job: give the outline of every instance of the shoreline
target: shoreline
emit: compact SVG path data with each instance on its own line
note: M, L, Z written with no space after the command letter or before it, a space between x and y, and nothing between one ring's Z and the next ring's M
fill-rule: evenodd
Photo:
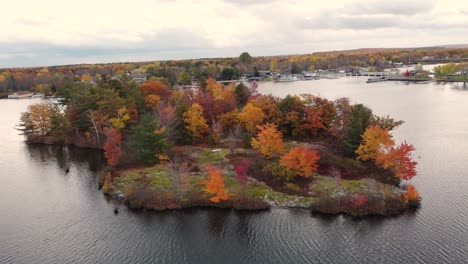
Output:
M199 161L207 159L202 155L207 155L210 149L195 147L190 150L198 156L197 166L203 167L210 163L220 166L223 172L226 190L230 195L229 199L215 203L210 200L210 196L205 193L199 183L207 178L205 174L199 171L191 172L180 178L174 175L174 171L168 164L161 164L149 167L126 168L114 171L111 176L107 175L102 182L102 192L112 199L120 201L130 208L159 211L201 207L225 208L237 210L254 210L276 208L299 208L309 210L313 213L333 214L346 214L355 216L378 215L382 216L397 215L414 206L405 203L404 194L405 190L390 184L385 184L369 178L339 180L325 175L315 175L307 185L307 190L305 194L295 191L281 192L273 189L264 182L250 176L244 186L240 185L236 178L231 161L224 158L229 154L228 149L223 149L209 161L204 163Z

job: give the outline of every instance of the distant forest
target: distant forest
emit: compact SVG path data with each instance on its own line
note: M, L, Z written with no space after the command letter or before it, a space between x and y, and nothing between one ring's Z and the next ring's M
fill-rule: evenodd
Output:
M279 56L265 56L253 57L246 52L235 58L209 58L182 60L96 64L86 64L40 67L0 69L0 92L6 93L25 90L40 91L49 94L54 94L63 87L75 82L94 82L106 78L142 73L148 79L159 80L170 86L177 84L190 84L193 79L203 86L207 79L227 80L236 79L245 74L257 76L263 71L267 71L283 73L299 73L304 71L327 70L356 70L362 67L368 67L374 70L379 70L392 67L396 63L413 64L411 63L439 60L448 61L463 58L468 58L468 48L456 47L433 47L429 48L402 48L380 49L363 49L340 51L318 52L310 54Z

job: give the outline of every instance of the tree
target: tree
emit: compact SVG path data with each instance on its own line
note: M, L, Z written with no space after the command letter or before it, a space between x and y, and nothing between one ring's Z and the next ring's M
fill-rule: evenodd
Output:
M167 85L159 81L155 80L149 80L145 82L140 86L140 90L144 97L145 97L151 94L157 95L159 96L161 100L166 102L170 97L172 92L168 89Z
M251 94L250 90L244 84L240 83L234 89L234 95L236 99L238 106L244 106L247 102Z
M146 114L141 116L139 123L133 127L134 134L132 139L133 143L132 144L134 148L137 152L137 158L142 161L149 164L151 163L160 162L162 157L165 155L169 147L167 140L167 133L164 129L160 129L158 121L154 117Z
M385 129L392 130L401 125L405 122L401 120L396 120L388 115L384 116L379 116L373 115L370 122L373 125L378 125L380 128Z
M361 142L361 136L365 130L368 126L372 115L372 111L362 104L352 105L351 115L349 121L349 125L345 131L343 142L345 147L345 151L350 155L354 155L356 150L359 146Z
M223 80L232 80L239 76L238 70L235 68L228 66L229 67L224 67L221 72L221 77L219 77Z
M277 59L273 58L270 62L270 72L272 72L273 73L278 71L278 63Z
M378 126L373 125L367 128L362 136L362 142L356 151L357 156L358 155L357 159L365 161L368 160L377 160L379 156L381 156L389 152L395 143L391 135L387 129L383 129Z
M120 132L117 128L112 127L110 128L106 128L104 131L106 138L106 140L104 146L104 154L107 160L109 165L113 167L117 166L118 163L122 152L121 151L120 144L122 140L122 136Z
M259 131L256 138L253 138L251 143L253 148L259 150L268 160L274 154L283 152L284 148L282 137L282 133L277 130L277 126L268 122L267 124L258 127Z
M244 52L240 54L239 59L240 63L247 65L253 62L253 58L251 56L248 52Z
M144 98L145 106L150 109L154 111L156 110L161 103L161 97L155 94L149 94Z
M118 129L122 129L125 128L126 124L127 121L130 120L130 114L127 108L126 107L119 109L117 112L117 117L113 118L112 117L109 121L111 122L112 126Z
M345 133L346 128L349 126L350 121L350 117L352 109L348 98L339 98L334 101L334 103L336 111L335 116L332 123L331 122L329 131L331 135L335 137L339 140L343 140Z
M248 103L243 109L241 113L238 115L240 120L244 126L247 131L252 134L256 133L257 127L262 121L264 117L264 114L260 108L255 106L251 103Z
M235 167L236 178L241 186L245 186L248 182L247 172L252 162L251 160L243 160L240 164Z
M186 85L190 84L192 80L192 76L188 72L184 71L180 73L179 76L178 80L180 84Z
M51 120L53 113L52 105L47 104L43 103L36 103L38 104L33 104L28 107L26 112L22 113L19 126L22 127L21 130L25 136L29 138L37 136L47 136L51 130L52 126Z
M322 129L326 129L327 128L323 125L321 115L322 117L322 111L321 109L317 109L307 108L306 111L306 123L304 126L305 128L310 130L312 135L316 137L318 130Z
M417 204L419 203L420 197L418 192L414 186L415 185L409 184L408 184L406 192L403 194L405 201L406 204Z
M302 147L295 147L290 149L290 151L282 156L280 160L280 164L287 169L293 171L298 175L307 178L312 176L314 172L317 172L318 167L317 163L320 158L316 151L308 148Z
M225 186L224 179L222 175L221 170L208 164L206 167L206 172L209 178L198 183L201 185L205 185L204 191L209 194L213 194L214 196L210 198L211 202L218 203L221 201L228 200L231 195L226 191Z
M376 164L386 169L388 168L392 170L397 178L404 180L411 180L416 174L415 168L418 163L411 159L411 152L415 150L414 146L405 142L404 142L396 148L392 148L390 151L381 153L376 160Z
M183 115L186 129L191 133L193 141L195 141L201 139L203 135L207 133L209 131L209 127L207 123L205 118L203 116L203 110L199 103L194 103L188 111Z

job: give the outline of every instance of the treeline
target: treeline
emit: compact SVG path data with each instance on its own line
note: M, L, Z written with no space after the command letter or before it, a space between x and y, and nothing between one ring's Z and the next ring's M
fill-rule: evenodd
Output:
M366 49L342 51L320 52L302 55L255 57L250 56L246 51L237 58L222 58L183 60L131 63L120 63L85 65L74 65L28 68L0 69L0 92L4 93L25 90L34 90L48 94L54 94L70 82L99 82L105 75L109 78L113 76L122 76L136 72L142 73L149 79L158 80L169 86L177 84L190 84L193 77L204 86L209 78L220 80L238 79L242 74L259 75L261 71L268 71L284 73L299 73L303 71L338 69L349 70L358 69L362 67L370 67L376 70L380 70L391 66L390 62L412 63L422 60L425 56L433 59L468 58L468 48L420 48L418 49Z

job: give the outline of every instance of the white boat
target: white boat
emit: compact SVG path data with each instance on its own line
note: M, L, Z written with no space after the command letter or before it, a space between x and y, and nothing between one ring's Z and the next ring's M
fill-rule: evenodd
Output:
M9 100L10 99L19 99L28 98L34 94L28 91L19 91L14 93L10 95L8 95Z
M29 97L30 99L37 98L43 98L46 96L44 94L40 93L35 93L30 96Z
M295 76L293 75L281 75L280 78L275 80L275 82L292 82L300 80Z
M379 82L386 81L386 78L384 77L381 77L377 78L369 78L367 81L367 83Z
M303 80L313 80L317 78L317 76L312 74L306 73L303 75Z

